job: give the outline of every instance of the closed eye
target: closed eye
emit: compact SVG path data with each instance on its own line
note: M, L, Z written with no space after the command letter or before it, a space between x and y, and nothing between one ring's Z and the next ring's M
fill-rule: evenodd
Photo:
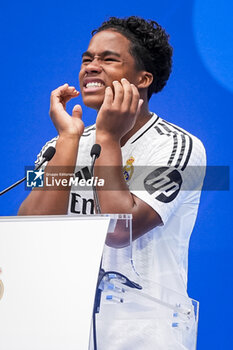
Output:
M90 58L83 58L82 61L82 63L88 63L92 61L92 59Z
M117 61L117 59L113 58L106 58L103 60L108 61Z
M118 62L120 61L116 58L112 57L105 57L107 58L99 59L100 61L109 62ZM82 60L82 62L83 64L92 62L94 58L88 57L84 57Z

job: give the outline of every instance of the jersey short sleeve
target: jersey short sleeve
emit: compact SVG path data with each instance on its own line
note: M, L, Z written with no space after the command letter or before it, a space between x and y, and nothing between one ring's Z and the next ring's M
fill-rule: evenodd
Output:
M206 156L204 147L199 139L182 129L161 119L157 123L144 138L138 145L142 156L140 157L135 156L135 163L138 160L138 166L135 164L134 175L128 183L130 191L136 196L141 199L153 208L161 218L164 225L174 213L175 216L176 209L180 206L185 209L189 206L193 206L193 210L196 211L199 203L200 194L205 174Z

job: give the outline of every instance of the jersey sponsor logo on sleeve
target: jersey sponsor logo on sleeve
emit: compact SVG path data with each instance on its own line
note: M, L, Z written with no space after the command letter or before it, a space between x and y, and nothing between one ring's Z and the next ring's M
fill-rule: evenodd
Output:
M151 172L144 180L144 186L146 190L150 195L154 195L156 199L164 203L168 203L175 199L179 192L182 184L182 178L180 172L176 169L169 167L159 167Z

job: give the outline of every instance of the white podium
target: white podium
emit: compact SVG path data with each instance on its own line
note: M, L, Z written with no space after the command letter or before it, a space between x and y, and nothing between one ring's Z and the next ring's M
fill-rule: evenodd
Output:
M151 281L147 281L138 276L135 270L132 252L132 216L127 214L106 215L15 217L0 217L0 350L154 350L196 350L198 315L198 302L177 293ZM112 249L104 246L107 232L110 236L116 227L122 227L129 235L129 243L126 249L126 269L122 267L122 271L131 271L131 280L127 280L128 275L123 277L120 264L117 271L105 271L100 279L99 270L103 253ZM96 294L97 279L99 287ZM108 243L112 239L108 236Z
M90 328L97 280L104 243L110 223L110 216L85 216L75 217L61 216L19 217L1 217L0 223L0 295L2 294L0 302L0 350L67 350L88 349ZM115 220L113 215L112 225Z

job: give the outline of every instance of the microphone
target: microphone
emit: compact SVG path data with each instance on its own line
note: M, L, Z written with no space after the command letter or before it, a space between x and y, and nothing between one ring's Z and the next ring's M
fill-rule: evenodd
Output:
M101 146L98 144L94 144L92 147L90 154L93 159L93 155L94 157L95 155L96 159L100 156L101 150Z
M101 146L98 144L94 144L92 147L90 154L91 158L92 156L91 173L92 178L94 175L94 166L96 159L100 156L101 150ZM93 188L94 201L96 209L97 214L101 214L101 210L99 202L98 195L96 189L96 187L93 181L92 190Z
M40 164L35 167L35 170L38 170L46 161L50 161L53 157L56 152L56 149L54 147L50 146L44 153L42 156L44 158Z
M34 170L38 170L46 161L50 161L53 157L56 151L56 149L54 147L50 146L43 154L42 156L43 158L42 162L37 165ZM15 183L7 188L0 192L0 196L7 192L21 183L26 180L27 177L25 175L25 177Z

